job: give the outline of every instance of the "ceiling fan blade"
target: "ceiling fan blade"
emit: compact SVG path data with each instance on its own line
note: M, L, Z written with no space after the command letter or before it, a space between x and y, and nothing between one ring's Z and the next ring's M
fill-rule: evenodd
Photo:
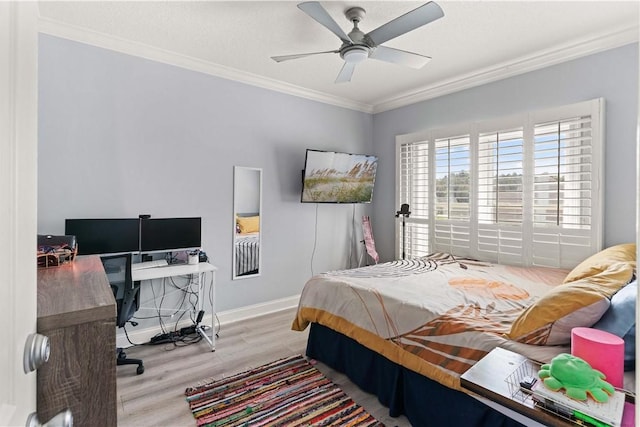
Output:
M355 69L356 63L350 62L345 62L335 81L335 83L341 83L350 82L352 76Z
M271 57L274 61L279 62L301 58L314 55L332 53L337 53L340 51L338 50L333 50L331 51L315 52L311 53L295 54L288 55L274 56Z
M377 46L387 41L427 24L444 16L443 12L439 5L431 1L375 29L366 35Z
M410 67L416 69L420 69L432 59L430 57L389 47L379 46L373 50L369 57L375 59L401 65Z
M305 2L298 4L298 8L305 12L312 18L335 34L337 36L345 43L352 44L351 40L348 36L329 14L319 2L315 2Z

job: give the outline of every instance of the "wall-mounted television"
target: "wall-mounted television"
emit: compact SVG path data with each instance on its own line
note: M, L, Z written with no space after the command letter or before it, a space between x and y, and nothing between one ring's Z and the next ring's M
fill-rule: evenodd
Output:
M140 251L144 253L197 249L201 247L201 217L191 217L189 218L177 218L141 219L140 226Z
M306 203L368 203L372 201L377 165L377 157L372 155L357 154L307 149L306 153L305 166L303 173L303 185L301 197L301 202Z
M139 252L139 218L120 218L118 219L66 219L65 224L65 234L76 236L79 255L105 254L113 254Z

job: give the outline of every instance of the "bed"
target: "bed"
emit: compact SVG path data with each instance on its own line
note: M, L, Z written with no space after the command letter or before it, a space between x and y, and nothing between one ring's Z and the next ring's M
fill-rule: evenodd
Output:
M406 415L412 425L516 426L520 424L469 395L460 387L460 375L495 347L503 347L544 363L559 353L569 352L570 330L576 326L591 326L609 310L611 297L632 280L635 267L635 245L621 245L590 257L573 270L533 267L516 267L459 259L447 254L436 254L428 257L380 264L356 269L323 273L310 279L304 287L292 329L303 330L310 325L307 355L347 374L353 382L366 391L376 394L381 402L388 407L391 416Z

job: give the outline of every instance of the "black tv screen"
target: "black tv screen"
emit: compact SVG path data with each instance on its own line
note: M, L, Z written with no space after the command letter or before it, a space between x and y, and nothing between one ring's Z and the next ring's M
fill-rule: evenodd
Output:
M106 254L111 254L133 252L139 252L139 218L131 219L66 219L65 224L65 235L75 235L78 247L78 255Z
M201 217L194 217L192 218L160 218L142 219L140 228L141 232L141 252L172 251L178 250L197 249L201 247Z
M377 165L377 157L372 155L355 154L307 149L306 154L301 202L306 203L368 203L372 201Z

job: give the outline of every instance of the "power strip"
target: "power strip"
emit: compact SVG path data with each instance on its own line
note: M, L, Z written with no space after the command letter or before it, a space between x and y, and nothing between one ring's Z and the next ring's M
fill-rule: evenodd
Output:
M179 340L181 337L181 333L179 332L168 332L170 333L166 333L160 334L155 336L150 339L149 343L153 345L159 344L172 343Z
M166 333L159 334L155 336L151 337L149 343L153 345L171 343L178 341L185 337L196 334L197 332L195 324L190 326L184 327L177 331L173 331ZM197 316L200 318L202 316Z
M196 326L187 326L189 327L184 327L180 329L180 333L182 337L183 336L192 335L196 333Z

